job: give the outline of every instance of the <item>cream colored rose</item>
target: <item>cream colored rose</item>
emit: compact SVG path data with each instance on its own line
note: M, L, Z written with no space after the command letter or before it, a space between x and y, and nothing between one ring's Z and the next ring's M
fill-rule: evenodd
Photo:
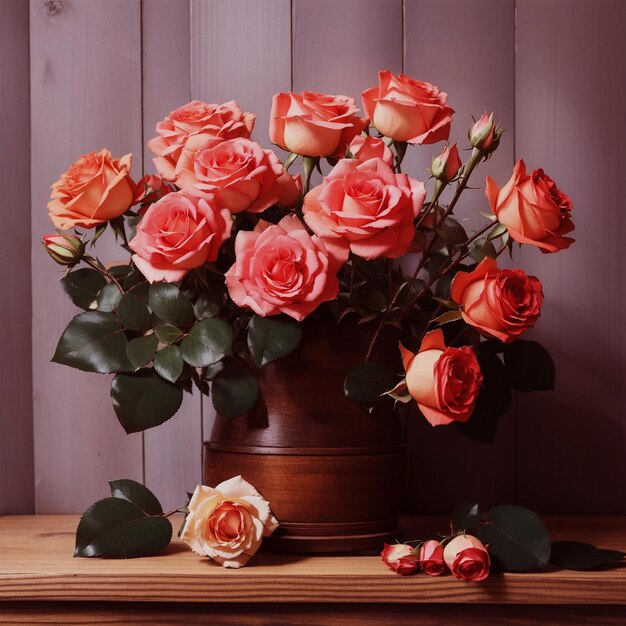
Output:
M180 538L191 547L193 551L202 556L207 556L226 567L237 568L244 566L260 547L263 537L270 536L279 524L272 514L268 503L253 486L239 475L219 484L216 488L199 485L196 489L189 504L189 512Z

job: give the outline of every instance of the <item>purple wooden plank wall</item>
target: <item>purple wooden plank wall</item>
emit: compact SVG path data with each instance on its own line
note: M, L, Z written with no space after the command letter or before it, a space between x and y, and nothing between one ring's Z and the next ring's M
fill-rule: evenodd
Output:
M209 403L187 397L182 411L167 426L127 438L109 406L108 379L48 363L56 342L73 310L53 278L62 275L40 249L39 236L51 230L45 207L50 185L80 153L107 146L116 154L135 153L134 176L154 171L144 142L152 136L155 122L191 97L217 103L233 98L258 116L254 138L268 147L268 121L272 93L292 88L344 93L360 100L361 90L376 83L378 69L399 70L442 87L456 111L452 139L465 146L470 117L492 109L508 131L495 158L475 176L478 186L487 172L503 183L509 178L515 158L524 156L530 168L544 167L574 199L577 244L569 250L552 256L525 249L513 262L542 278L546 295L543 319L532 335L551 349L557 364L557 391L523 396L503 419L495 445L470 444L453 429L432 429L423 422L411 424L412 456L407 508L424 512L447 511L459 500L477 497L487 504L516 501L544 512L626 513L626 469L624 460L626 347L624 297L619 284L625 226L620 168L626 129L626 85L623 65L626 60L626 3L613 0L30 0L30 83L32 140L32 258L35 491L38 512L78 512L106 491L106 479L126 476L144 480L169 506L176 506L201 476L201 439L209 433L213 414ZM0 7L0 89L12 84L8 123L1 131L4 186L3 217L7 220L24 201L13 180L26 180L27 92L25 39L15 39L29 17L22 1L2 0ZM30 441L28 356L2 368L2 404L0 446L0 511L28 508L34 482L28 473ZM29 303L22 276L13 276L12 301L1 305L3 328L11 327L9 351L18 355L17 342L28 342L28 333L16 324ZM443 144L409 151L406 164L414 177L425 180L430 159ZM477 211L488 208L482 191L468 193L463 212L470 228L483 220ZM9 246L11 260L24 254L27 222L16 221ZM109 240L99 246L103 259L120 253ZM18 460L25 464L20 482L12 482ZM14 265L27 269L27 259Z
M4 0L0 5L0 142L0 213L6 238L4 245L4 291L0 304L0 327L2 331L0 370L0 513L28 513L34 510L33 438L32 421L31 346L30 311L31 305L30 282L24 278L30 275L30 221L29 198L30 176L29 63L28 39L29 25L28 3L18 0Z

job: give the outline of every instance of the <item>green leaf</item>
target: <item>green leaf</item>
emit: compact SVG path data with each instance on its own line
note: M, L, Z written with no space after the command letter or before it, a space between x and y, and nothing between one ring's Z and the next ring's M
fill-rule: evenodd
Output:
M477 526L481 518L481 511L478 503L461 503L455 507L451 515L451 525L455 531L460 532L472 529Z
M445 241L448 246L457 246L463 244L467 241L468 237L466 232L462 225L454 218L449 216L444 219L443 224L436 229L437 234Z
M474 246L471 248L470 253L471 258L477 263L483 260L485 257L496 258L497 252L493 243L485 238L477 240Z
M597 567L612 564L624 558L626 553L617 550L603 549L599 549L591 544L574 541L555 541L552 545L551 562L567 569L578 570L587 570Z
M154 359L154 368L159 375L170 382L175 383L181 375L184 364L180 347L175 345L169 345L158 351Z
M516 390L524 392L531 391L554 390L555 368L551 355L537 342L518 339L514 342L505 346L504 353L504 360L511 387Z
M89 268L82 268L71 272L60 281L63 289L75 305L85 310L89 310L91 305L95 302L99 292L107 283L106 279L96 270Z
M489 241L497 239L508 233L507 227L499 223L489 232L488 237Z
M148 335L136 338L128 342L127 351L127 355L133 370L137 370L148 364L153 358L158 346L158 340L155 334Z
M105 556L123 558L132 558L152 555L161 551L169 544L172 534L171 524L166 518L158 516L148 516L130 501L120 498L113 497L100 500L87 509L81 518L76 533L76 543L74 556L79 557Z
M219 319L208 318L199 321L194 325L188 335L181 343L182 356L185 361L194 367L204 367L217 362L232 352L233 333L229 324Z
M344 392L346 396L354 400L362 406L368 408L372 407L379 398L395 386L396 378L392 371L385 366L378 363L369 362L360 364L350 370L344 382Z
M177 327L170 324L160 324L155 327L155 331L156 335L161 343L168 344L174 343L184 335L183 331Z
M214 317L220 310L223 304L223 297L224 295L222 290L213 290L202 292L193 305L195 315L198 320Z
M108 222L103 222L94 229L94 233L89 243L90 247L93 247L99 238L100 238L107 228Z
M217 414L228 419L237 417L252 409L257 399L259 388L257 379L247 368L233 364L228 364L215 378L212 383L212 401Z
M109 483L112 497L125 499L133 503L147 515L163 515L163 510L161 504L153 493L146 487L140 483L131 479L110 480Z
M551 542L549 533L541 519L532 511L524 507L513 505L502 505L494 508L489 511L487 523L480 527L477 533L478 537L484 544L488 544L488 550L494 562L504 570L518 572L542 568L549 562L551 551Z
M179 287L175 284L163 283L155 283L150 286L149 293L149 305L151 309L159 318L165 322L181 328L188 328L194 323L195 317L192 304L180 291Z
M462 318L461 311L457 309L458 310L454 310L448 311L444 313L436 318L432 320L432 323L436 323L440 325L452 322L457 321Z
M150 326L150 313L146 305L142 299L133 293L130 292L123 295L117 307L118 318L124 327L130 330L134 330L140 332L146 331Z
M104 373L127 371L131 369L127 356L127 339L119 322L114 314L96 311L92 311L78 314L69 324L61 336L54 355L51 361L86 371Z
M457 428L469 439L484 443L492 443L496 435L499 417L507 411L512 399L512 395L504 365L496 353L492 352L477 352L477 357L483 377L483 381L474 411L467 422L457 422Z
M108 283L99 291L96 302L98 310L105 312L114 312L121 300L122 295L118 287L113 283Z
M387 308L388 304L387 297L380 291L376 289L372 289L370 285L364 290L358 292L356 296L356 303L368 311L381 312Z
M285 356L297 348L302 336L302 328L296 323L276 319L264 318L254 314L248 325L247 338L247 344L256 366L260 368L275 360Z
M182 389L162 379L153 370L143 370L133 375L119 374L113 379L111 391L111 395L115 412L126 433L140 432L163 423L172 417L181 406L183 393Z

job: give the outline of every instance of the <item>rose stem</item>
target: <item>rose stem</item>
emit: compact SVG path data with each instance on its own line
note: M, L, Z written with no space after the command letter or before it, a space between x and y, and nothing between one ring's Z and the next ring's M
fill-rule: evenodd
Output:
M92 257L84 256L82 260L87 264L97 271L116 285L122 295L125 293L125 292L121 285L115 277L109 272L101 267L90 258Z

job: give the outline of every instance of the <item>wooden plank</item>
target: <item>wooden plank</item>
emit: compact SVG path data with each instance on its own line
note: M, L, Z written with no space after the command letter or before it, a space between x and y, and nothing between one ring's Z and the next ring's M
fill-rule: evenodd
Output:
M404 28L404 72L412 77L435 84L449 95L448 103L455 111L450 142L458 141L460 148L468 148L467 131L472 123L471 114L478 118L485 110L492 111L505 128L512 129L514 116L514 0L406 0ZM408 501L411 511L447 513L460 501L479 501L484 507L515 500L515 413L512 407L501 419L494 446L468 441L454 426L432 429L425 420L410 423L409 434L412 452L409 470ZM513 136L508 132L494 157L476 173L475 186L484 186L485 172L497 178L510 176L513 163ZM469 231L485 223L476 210L488 210L483 189L465 192L455 212ZM403 169L424 181L432 158L439 154L445 144L409 148Z
M444 623L452 623L458 626L532 626L548 623L552 626L624 626L624 606L539 606L447 605L400 605L378 604L365 606L340 604L307 604L305 611L301 604L193 604L73 602L10 602L0 604L0 625L33 624L82 624L86 625L101 624L126 626L132 624L169 625L206 624L209 615L212 623L227 626L266 626L270 615L273 622L294 626L349 626L391 624L395 626L439 626Z
M618 513L626 511L626 459L624 455L626 388L626 305L622 288L625 230L622 161L626 131L626 3L619 1L517 0L516 113L516 156L524 158L530 171L541 166L573 200L576 243L569 250L545 256L532 247L522 249L523 266L542 280L545 294L542 321L528 337L539 341L549 349L556 363L557 379L555 393L519 394L519 500L543 512Z
M271 147L268 134L271 102L274 93L290 90L291 84L291 46L290 39L291 25L290 0L191 0L191 92L193 98L213 103L219 103L235 99L244 110L254 112L257 117L252 138L267 148ZM203 428L204 438L209 439L215 414L210 400L203 398Z
M10 270L4 273L5 296L0 300L0 326L3 330L2 357L0 366L0 513L28 513L34 511L34 492L31 359L31 329L29 312L31 308L30 275L30 212L29 203L30 165L29 76L29 17L28 4L20 0L10 0L0 3L0 116L3 121L0 130L0 186L3 192L0 214L5 231L9 234L5 243L4 258L10 261Z
M110 559L77 559L72 557L75 528L78 520L75 516L18 516L0 518L0 600L74 600L131 602L308 603L342 603L515 604L570 605L587 604L623 604L626 597L626 568L619 566L609 570L586 572L562 570L552 567L537 573L493 575L479 584L460 581L451 576L433 577L426 576L400 577L384 566L379 556L299 556L264 553L257 555L249 566L238 570L229 570L196 555L176 539L161 555L130 560ZM546 520L554 539L577 539L591 541L602 547L624 549L626 545L625 518L550 518ZM445 518L422 518L410 521L421 536L431 536L435 530L447 528Z
M107 479L122 477L142 479L141 435L127 436L114 415L109 396L110 377L88 374L49 362L62 330L77 312L56 283L63 273L43 252L38 242L40 235L52 231L46 208L50 185L81 154L107 146L117 157L131 151L135 154L134 176L138 178L141 168L141 103L140 0L61 2L31 0L31 31L32 211L33 253L32 263L33 291L33 356L36 498L38 512L79 512L107 492ZM110 240L97 246L98 254L104 262L120 258L120 248Z
M144 0L142 11L143 133L144 143L144 173L152 173L156 171L152 162L153 155L145 145L146 141L155 136L155 125L172 110L190 101L190 8L188 0ZM144 482L159 498L165 508L169 510L185 504L187 491L193 491L196 485L201 482L202 470L202 430L200 393L196 392L192 397L185 393L183 405L175 417L160 427L146 431L144 435Z

